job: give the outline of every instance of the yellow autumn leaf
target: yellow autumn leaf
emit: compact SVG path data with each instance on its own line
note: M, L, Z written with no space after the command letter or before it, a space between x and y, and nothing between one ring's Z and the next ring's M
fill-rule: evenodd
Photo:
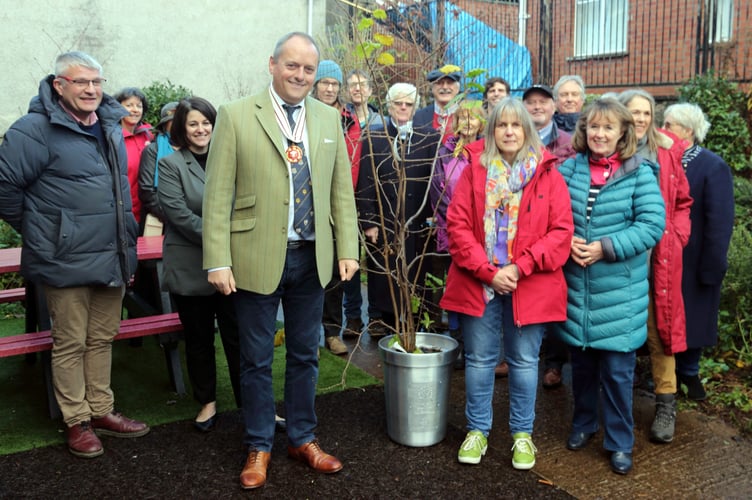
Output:
M376 60L378 64L385 66L389 66L394 65L395 61L395 60L394 56L389 53L385 52L383 52L378 56Z
M384 46L389 47L393 45L394 41L394 37L390 35L380 34L380 33L373 34L376 41Z
M455 65L447 64L440 68L439 71L440 71L445 74L448 74L462 71L460 67Z
M741 368L740 369L745 367L745 363L740 359L739 358L736 362L736 363L737 368Z

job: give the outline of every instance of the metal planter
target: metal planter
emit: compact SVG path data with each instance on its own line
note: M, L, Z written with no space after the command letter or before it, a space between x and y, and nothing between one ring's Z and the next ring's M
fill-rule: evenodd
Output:
M449 408L450 380L459 345L456 340L448 336L429 333L417 333L417 345L422 348L434 348L440 351L417 354L409 354L395 351L387 347L390 337L385 337L379 341L379 351L383 360L384 384L386 403L387 431L390 438L400 444L415 447L432 446L445 438Z

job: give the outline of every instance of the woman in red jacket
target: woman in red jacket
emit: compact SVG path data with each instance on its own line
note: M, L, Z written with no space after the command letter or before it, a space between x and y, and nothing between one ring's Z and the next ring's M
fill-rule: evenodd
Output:
M148 103L145 95L140 89L133 87L128 87L123 89L114 96L129 112L128 116L124 117L121 121L128 159L128 177L132 201L133 214L140 226L140 235L144 227L141 223L142 207L138 192L138 179L140 159L143 152L153 139L151 131L151 125L143 122L144 117L148 111Z
M651 260L650 301L648 313L648 346L655 389L655 416L650 431L650 440L659 443L670 443L673 439L675 428L675 394L677 390L676 368L674 354L687 350L686 333L686 322L682 292L683 249L688 242L691 228L690 215L692 200L687 179L682 166L682 157L686 144L669 132L657 130L655 123L655 102L653 96L641 89L623 91L619 99L633 115L638 143L637 153L658 167L658 181L665 206L666 224L663 236L652 252Z
M567 290L562 268L568 257L573 234L571 204L567 188L555 165L556 159L545 151L531 118L521 102L507 97L496 106L489 117L485 132L485 146L482 155L471 155L471 165L465 169L455 189L447 214L447 225L452 261L441 306L447 310L458 312L465 343L466 414L468 434L458 453L459 462L477 464L487 450L487 437L491 429L494 373L502 337L509 366L510 428L514 441L512 465L517 469L529 469L534 466L536 449L531 438L535 413L539 350L546 322L566 320Z

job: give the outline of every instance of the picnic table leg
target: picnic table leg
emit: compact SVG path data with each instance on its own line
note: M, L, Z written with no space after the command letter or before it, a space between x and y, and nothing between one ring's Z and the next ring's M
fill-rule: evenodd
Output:
M170 381L176 393L180 395L186 394L186 391L183 376L182 367L177 336L170 334L160 335L160 343L164 350ZM170 340L161 340L166 337Z
M51 330L51 322L45 296L40 287L33 283L27 281L26 286L26 301L27 306L25 323L27 332L33 332ZM52 379L51 356L51 351L45 351L41 353L44 383L47 395L47 403L49 414L51 419L58 419L62 417L61 412L55 396L54 387ZM37 359L35 354L31 354L26 356L27 362L33 362Z

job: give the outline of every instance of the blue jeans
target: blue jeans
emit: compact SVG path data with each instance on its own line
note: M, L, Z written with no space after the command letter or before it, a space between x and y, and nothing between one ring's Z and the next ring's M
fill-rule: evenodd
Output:
M683 352L675 354L676 370L679 375L687 377L695 376L699 374L699 363L703 353L703 348L690 348Z
M343 290L344 294L343 301L344 312L347 319L361 319L363 299L361 289L360 270L358 270L351 279L352 280L343 283Z
M620 352L572 347L570 351L572 372L572 385L574 401L572 432L595 433L599 425L598 410L600 406L604 428L604 448L609 451L631 453L634 443L632 405L633 407L633 380L636 356L635 352Z
M314 407L315 392L318 376L318 351L323 303L323 289L320 284L316 268L314 245L310 245L295 249L288 249L283 273L277 289L270 296L239 289L234 295L240 341L240 379L242 395L242 406L245 429L244 444L250 449L269 452L273 446L275 426L275 405L272 387L272 369L275 327L278 308L281 300L284 316L286 359L284 398L288 440L291 446L297 447L313 440L317 420Z
M466 405L467 430L479 430L487 437L491 429L493 417L492 403L495 377L494 368L498 362L498 357L502 336L509 365L509 390L510 404L509 426L512 434L522 432L532 434L535 415L535 407L538 377L538 357L545 326L541 324L516 326L514 322L511 296L503 296L496 294L486 307L482 318L460 314L460 323L463 333L465 353Z

